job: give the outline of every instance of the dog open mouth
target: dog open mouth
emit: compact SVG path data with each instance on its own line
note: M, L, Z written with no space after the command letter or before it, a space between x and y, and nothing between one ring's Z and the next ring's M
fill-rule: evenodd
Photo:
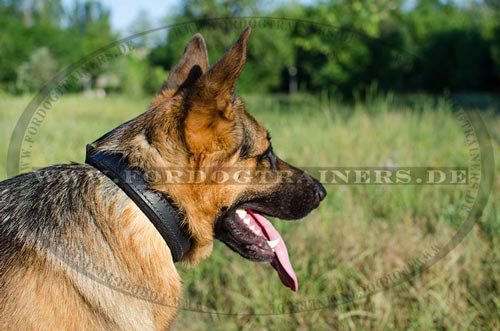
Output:
M298 287L297 278L291 264L286 246L280 234L266 218L254 210L240 207L221 220L216 225L215 232L216 238L223 242L229 247L244 257L253 261L268 263L276 270L283 284L288 287L293 291L297 291Z

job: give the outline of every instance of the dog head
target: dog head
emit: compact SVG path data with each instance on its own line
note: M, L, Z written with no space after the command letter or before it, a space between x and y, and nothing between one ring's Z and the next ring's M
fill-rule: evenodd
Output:
M324 187L309 175L281 160L273 151L269 135L264 126L251 116L246 110L243 102L235 93L237 82L246 60L246 48L251 29L247 28L236 42L210 69L205 41L198 33L190 40L179 63L174 67L147 112L118 128L97 147L103 150L119 151L127 155L131 165L143 171L148 177L151 187L169 196L184 214L187 228L193 240L193 247L183 260L194 265L211 253L214 238L218 239L245 258L255 261L271 263L277 271L284 284L296 290L297 282L289 261L285 245L280 235L263 215L289 220L301 218L317 207L326 194Z

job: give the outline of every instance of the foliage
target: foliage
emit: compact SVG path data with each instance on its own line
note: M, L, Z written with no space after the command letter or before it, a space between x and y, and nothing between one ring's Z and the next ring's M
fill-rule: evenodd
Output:
M41 48L47 48L55 62L55 71L77 61L98 48L108 44L115 39L116 35L112 33L109 21L110 12L97 1L90 0L82 1L76 1L70 9L65 10L60 0L49 0L30 2L33 6L26 6L24 1L16 1L0 0L0 29L2 33L0 41L0 87L14 93L19 91L15 84L20 79L17 74L25 72L20 66L32 59ZM33 92L40 84L23 85L22 90L27 87Z
M243 75L240 91L254 90L272 92L288 92L289 67L297 67L299 90L315 93L325 91L346 96L364 95L374 83L381 90L405 91L412 90L436 92L450 91L496 91L500 83L500 54L498 9L492 5L474 3L459 6L451 2L442 2L435 0L416 1L414 8L405 9L403 1L388 0L375 2L366 0L315 2L309 5L283 4L269 12L263 11L259 1L221 1L214 0L204 3L189 1L185 2L180 16L175 17L175 22L187 22L201 19L198 30L205 34L212 59L217 58L234 40L239 32L210 19L244 13L249 15L270 14L276 17L290 17L314 22L319 24L299 24L287 31L264 29L258 26L254 30L249 51L248 68ZM152 64L170 68L179 58L184 45L193 32L171 29L166 42L154 49L149 59ZM322 33L325 26L334 32Z
M239 92L258 91L263 92L270 91L277 91L282 89L282 73L294 64L293 47L289 34L285 31L273 31L255 28L252 34L252 42L248 44L247 59L247 64L239 82ZM202 33L206 41L210 58L212 63L222 55L227 48L235 42L244 27L236 29L227 21L218 21L217 18L259 13L254 0L239 1L233 0L213 0L205 2L186 1L182 8L183 14L175 19L175 23L189 22L197 19L197 32ZM168 31L167 42L153 49L149 58L152 65L159 65L168 70L178 61L187 42L194 33L193 31L174 28Z
M145 61L139 58L130 57L132 58L122 59L119 61L120 71L120 77L122 82L120 92L121 92L129 96L141 97L145 94L150 95L157 93L162 85L164 79L168 76L167 72L158 66L151 66Z
M364 96L372 85L383 91L427 91L435 93L473 91L496 92L500 83L500 8L498 1L472 2L421 0L411 2L400 0L311 1L306 4L299 2L273 2L262 0L213 0L205 1L185 0L179 7L179 14L168 17L168 24L178 24L167 31L167 37L146 35L134 41L139 49L148 49L147 64L140 69L134 61L124 65L130 65L129 73L134 72L137 93L148 93L154 89L146 86L152 72L159 72L159 66L167 72L177 62L187 41L196 32L201 32L206 38L212 63L232 44L244 27L236 21L238 16L265 16L310 22L314 24L298 24L282 29L271 26L256 25L249 45L247 66L243 73L239 87L240 92L288 92L290 84L290 70L296 68L299 91L317 93L327 92L347 97ZM29 61L37 49L47 47L56 62L56 68L60 69L116 39L117 35L110 27L110 10L97 0L78 0L67 6L60 0L43 0L31 2L0 0L0 28L4 32L0 40L0 88L12 92L20 91L16 85L20 66ZM140 12L131 24L130 30L137 32L154 27L146 12ZM104 67L91 73L92 85L112 68ZM109 88L115 91L130 90L132 83L124 80L118 88ZM220 18L234 18L231 22Z
M16 87L22 91L39 90L56 75L56 63L48 48L45 46L34 51L31 56L29 61L20 65L17 70L17 78Z

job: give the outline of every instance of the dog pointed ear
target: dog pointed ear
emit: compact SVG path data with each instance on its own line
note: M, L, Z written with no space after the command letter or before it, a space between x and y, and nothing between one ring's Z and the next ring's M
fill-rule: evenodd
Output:
M198 80L192 94L191 101L194 103L203 103L211 110L215 110L227 120L234 120L234 114L231 106L234 92L240 75L246 62L247 41L252 29L249 25L241 35L238 40L209 71ZM207 100L214 101L211 105L206 104Z
M236 145L235 135L229 134L234 128L235 112L232 105L234 91L246 60L246 49L247 41L251 31L249 26L242 34L239 39L223 56L213 67L186 90L185 108L187 112L184 128L185 137L188 147L194 155L201 156L208 152L230 150Z
M163 83L162 90L175 89L184 84L188 84L194 81L207 71L209 63L208 60L208 54L205 41L201 34L197 33L190 40L186 46L182 57L179 62L171 71L167 79Z

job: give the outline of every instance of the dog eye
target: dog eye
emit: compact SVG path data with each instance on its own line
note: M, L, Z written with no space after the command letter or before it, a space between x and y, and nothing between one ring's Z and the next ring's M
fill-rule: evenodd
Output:
M257 157L258 162L268 161L269 162L272 169L276 168L276 157L273 152L271 147L262 154L258 156Z

